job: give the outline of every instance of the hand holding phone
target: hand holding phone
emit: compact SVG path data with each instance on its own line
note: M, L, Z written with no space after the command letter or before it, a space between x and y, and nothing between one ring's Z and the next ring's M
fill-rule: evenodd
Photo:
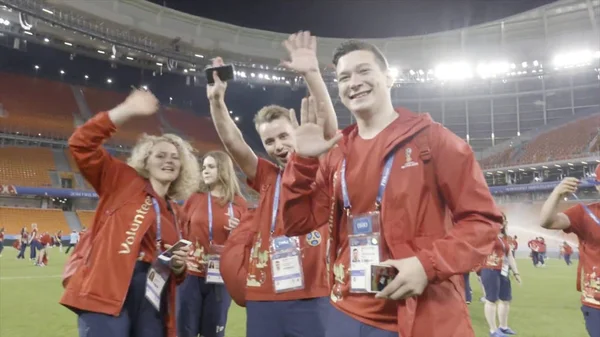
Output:
M366 272L367 280L367 291L371 293L376 293L380 292L384 288L395 278L398 273L397 269L391 266L387 265L374 264L369 266Z
M235 70L234 65L230 64L226 65L222 64L224 65L213 66L205 69L205 73L208 85L213 85L215 82L214 76L214 72L216 72L218 77L220 81L225 82L235 79Z
M179 250L184 247L188 247L191 246L191 242L187 240L181 239L176 243L161 254L158 256L159 260L163 261L164 262L170 262L172 258L175 251Z

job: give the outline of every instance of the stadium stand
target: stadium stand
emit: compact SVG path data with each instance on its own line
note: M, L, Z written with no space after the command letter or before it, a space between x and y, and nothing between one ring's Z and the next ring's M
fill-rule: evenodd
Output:
M85 210L77 210L76 213L80 221L81 225L89 229L92 225L94 216L95 216L95 211Z
M121 126L111 140L111 144L133 145L142 133L157 135L162 133L161 128L161 124L157 116L149 116L151 117L139 118L134 120L128 121L125 125ZM126 94L114 92L106 90L86 87L83 90L84 97L90 110L94 113L108 110L114 107L123 101L127 96Z
M6 229L6 233L19 233L22 227L27 227L29 231L31 223L36 223L40 231L43 232L55 233L56 231L61 230L68 233L70 230L62 210L58 209L16 208L12 207L0 207L0 222Z
M5 111L0 117L1 125L0 130L8 133L35 136L39 136L62 139L67 139L75 128L73 114L78 111L77 105L69 85L64 83L6 73L0 73L0 103Z
M162 114L170 126L186 135L190 137L190 141L195 148L201 153L202 153L223 148L218 141L218 136L211 120L205 117L201 117L197 116L190 111L172 107L166 107L162 110Z
M52 185L49 172L56 169L55 166L51 149L41 148L13 147L0 147L0 184L8 184L21 186L44 187L48 187Z

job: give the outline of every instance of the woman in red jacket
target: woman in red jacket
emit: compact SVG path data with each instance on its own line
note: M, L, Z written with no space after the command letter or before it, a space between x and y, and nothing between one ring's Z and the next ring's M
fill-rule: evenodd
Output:
M184 248L175 249L169 262L163 262L157 257L182 238L183 212L179 211L174 200L187 198L196 190L199 182L199 167L190 145L176 135L143 136L136 145L127 164L110 155L103 145L118 128L133 117L149 116L157 111L158 101L150 92L135 90L123 103L110 111L97 114L74 132L69 141L69 148L82 174L93 187L100 197L93 224L77 245L66 266L63 278L65 290L60 303L77 313L80 337L175 337L175 284L183 281L186 271L185 259L190 249Z
M220 259L220 254L231 230L237 227L242 213L247 207L241 192L232 161L228 155L221 151L213 151L205 155L202 161L202 178L199 190L186 201L184 209L190 220L189 227L186 231L185 238L193 243L193 247L187 263L188 275L183 283L178 289L178 312L177 317L178 337L195 337L199 335L206 337L224 337L228 311L231 303L231 298L225 288L219 271Z

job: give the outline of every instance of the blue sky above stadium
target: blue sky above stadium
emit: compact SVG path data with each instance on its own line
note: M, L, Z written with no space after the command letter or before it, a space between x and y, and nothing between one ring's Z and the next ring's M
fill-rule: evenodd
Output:
M148 0L154 3L202 17L246 27L286 33L290 33L300 30L309 30L318 36L345 38L382 38L386 37L419 35L466 27L500 19L551 3L556 0L224 0L209 2L194 0Z

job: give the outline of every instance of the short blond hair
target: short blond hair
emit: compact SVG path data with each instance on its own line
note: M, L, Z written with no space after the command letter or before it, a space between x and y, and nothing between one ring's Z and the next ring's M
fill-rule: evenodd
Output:
M147 158L151 155L152 148L157 144L163 142L169 143L175 146L178 151L181 164L181 168L178 176L174 182L172 182L166 195L177 200L182 200L186 199L197 190L200 182L200 168L197 159L194 155L194 149L189 143L178 136L173 134L165 134L158 136L143 134L135 145L126 163L133 168L144 178L149 178L149 173L146 167Z
M261 124L268 123L281 118L284 118L290 122L291 122L289 109L281 106L275 105L269 105L260 109L256 114L254 118L254 123L257 130Z

